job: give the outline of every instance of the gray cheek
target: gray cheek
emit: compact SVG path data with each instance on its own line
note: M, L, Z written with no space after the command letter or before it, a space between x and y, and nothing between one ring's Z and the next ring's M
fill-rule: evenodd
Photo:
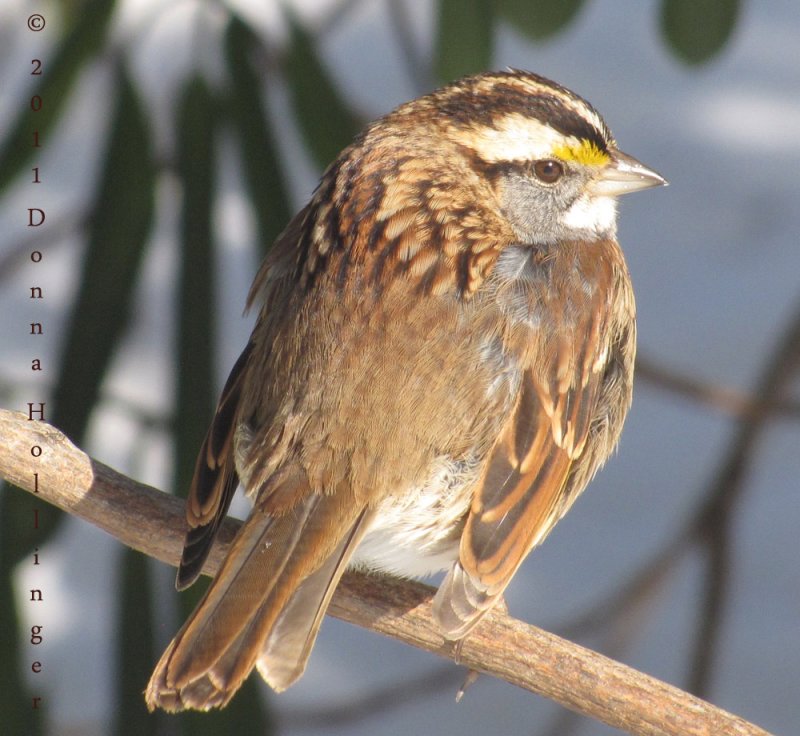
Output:
M502 181L501 200L504 214L514 229L521 242L536 244L546 244L556 242L564 236L564 229L560 216L570 205L578 192L569 191L573 188L568 181L559 187L545 187L533 179L516 174L510 174Z

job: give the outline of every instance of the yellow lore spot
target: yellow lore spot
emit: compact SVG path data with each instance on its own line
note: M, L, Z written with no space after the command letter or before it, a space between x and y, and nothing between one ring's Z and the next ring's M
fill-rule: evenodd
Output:
M608 154L599 149L595 143L586 139L582 139L575 144L569 144L557 146L553 149L553 155L564 161L573 161L583 165L592 166L601 166L606 164L610 161Z

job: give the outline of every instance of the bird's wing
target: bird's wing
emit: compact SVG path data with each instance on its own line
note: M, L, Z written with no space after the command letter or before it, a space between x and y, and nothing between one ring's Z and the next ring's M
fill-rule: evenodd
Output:
M581 488L572 488L571 476L585 448L605 368L606 344L603 338L602 309L586 310L585 322L572 330L570 337L552 340L547 357L537 356L523 373L516 402L489 456L474 496L461 540L459 559L446 577L436 596L435 613L447 638L457 639L464 636L501 595L528 552L541 542L565 512Z
M200 575L220 525L227 512L239 482L234 459L234 433L247 364L253 348L252 341L241 354L230 373L218 403L215 415L199 452L186 504L186 515L188 527L181 560L176 579L176 586L180 591L192 584Z

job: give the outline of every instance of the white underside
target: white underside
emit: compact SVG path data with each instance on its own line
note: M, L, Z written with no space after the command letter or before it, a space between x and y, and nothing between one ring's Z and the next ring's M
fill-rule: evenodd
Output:
M460 532L459 524L468 511L471 497L470 491L475 481L473 469L465 464L442 458L434 467L430 479L421 487L386 499L378 510L369 530L354 554L350 565L408 577L422 577L447 569L458 556Z

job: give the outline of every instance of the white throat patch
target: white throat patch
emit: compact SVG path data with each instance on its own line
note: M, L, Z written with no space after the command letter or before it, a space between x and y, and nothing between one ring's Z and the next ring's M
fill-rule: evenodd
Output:
M615 198L602 196L592 196L588 194L582 194L563 215L562 222L565 227L571 230L583 230L599 235L605 235L614 234L616 230L616 221L617 211Z

